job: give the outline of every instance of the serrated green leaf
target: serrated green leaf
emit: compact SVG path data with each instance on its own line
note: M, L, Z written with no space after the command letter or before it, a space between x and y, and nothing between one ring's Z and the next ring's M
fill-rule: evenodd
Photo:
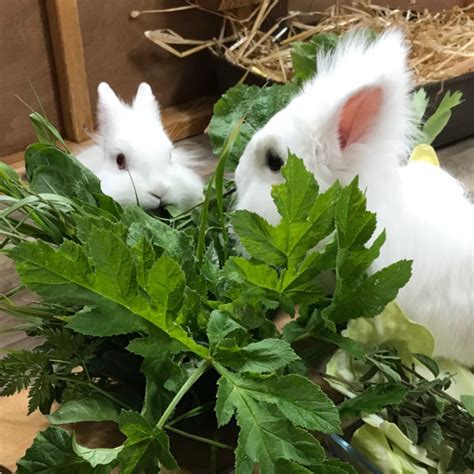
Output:
M178 299L179 290L177 288L172 299L164 301L150 301L138 286L134 262L130 250L120 238L123 228L103 219L91 223L81 218L78 222L78 234L84 242L82 246L67 240L56 249L41 242L34 243L26 242L8 252L17 263L17 269L24 283L48 301L91 305L85 310L81 311L69 321L68 326L81 333L101 336L147 331L146 319L191 350L206 358L208 350L193 341L183 328L168 318L168 310L172 310ZM182 277L177 267L168 256L163 256L156 262L157 268L172 268L174 277L172 281L173 285L179 284ZM156 271L151 282L149 277L147 289L152 294L160 288L160 281L167 289L169 273L160 274Z
M150 269L148 276L146 289L156 306L159 312L166 315L171 314L176 314L183 302L183 294L185 282L185 277L183 272L178 263L165 253L159 258L158 258Z
M126 474L137 474L144 471L149 472L159 472L161 465L169 469L177 469L177 464L169 449L169 442L165 433L157 427L151 427L149 424L139 413L130 411L123 411L119 418L119 427L121 431L127 438L119 455L119 463L121 467L121 473Z
M362 413L369 414L378 412L387 406L400 404L405 398L407 391L402 385L386 385L382 384L367 388L364 392L352 399L347 399L338 406L341 417L354 416L358 416Z
M318 195L318 188L314 177L305 167L304 162L290 153L286 164L282 169L282 173L285 178L285 183L273 187L272 193L282 216L280 223L276 226L272 226L255 214L245 211L236 211L231 217L234 228L249 254L261 263L252 262L238 257L229 261L249 283L279 294L271 296L286 304L284 298L289 301L293 299L295 303L320 303L327 299L327 292L316 283L315 278L324 270L328 269L335 259L332 246L322 253L314 252L314 247L334 230L334 211L340 185L336 184L323 193ZM288 269L279 273L268 265Z
M199 280L195 270L195 249L191 237L183 232L173 228L161 221L149 215L142 208L130 206L125 208L121 217L122 223L128 227L127 244L133 248L144 238L150 246L162 251L157 253L157 257L162 252L165 252L177 262L179 263L186 276L186 282L189 287L196 288L199 284Z
M265 264L258 264L241 257L231 257L227 263L227 268L232 267L230 268L234 269L248 281L256 286L273 291L278 292L281 290L279 277L275 269L272 268Z
M273 339L269 338L257 342L251 343L246 346L241 348L237 346L227 347L221 344L216 346L214 353L215 360L227 367L240 372L268 373L276 371L299 359L297 355L288 343L280 339Z
M33 445L28 449L23 457L17 462L17 474L25 474L43 472L58 474L68 474L72 473L83 474L97 473L104 474L111 472L111 467L105 466L101 466L93 468L90 463L75 453L73 448L71 435L61 428L54 427L50 427L43 431L38 433L34 440Z
M285 181L283 184L272 186L272 196L278 211L281 217L290 221L297 221L306 220L314 205L314 199L318 196L319 188L312 173L307 170L303 162L290 152L288 158L287 164L282 168L281 173Z
M254 213L242 210L237 210L232 213L231 218L231 222L235 231L239 237L246 250L255 258L260 261L276 266L285 264L286 258L283 252L276 246L271 237L272 227L265 219Z
M120 410L111 400L99 395L95 395L83 399L69 400L61 404L59 408L55 412L48 416L48 420L54 425L61 424L74 423L86 421L117 421Z
M374 213L366 210L366 198L358 186L358 178L356 177L349 185L341 190L336 209L335 215L335 219L337 235L337 241L339 248L348 249L362 246L367 242L375 231L376 223L376 217Z
M244 333L245 331L244 327L239 324L226 313L215 309L210 316L207 327L207 333L210 345L214 348L226 338L234 335L237 333Z
M324 456L324 451L317 441L308 433L294 426L286 420L273 414L267 405L256 400L234 383L240 377L236 375L231 377L222 377L219 382L216 410L217 417L220 424L226 424L235 411L237 411L236 419L240 429L238 444L236 451L236 473L242 474L250 472L254 464L258 463L261 471L267 473L277 473L276 465L280 459L288 459L304 465L319 464Z
M409 280L411 275L411 261L403 260L386 267L371 275L356 286L341 292L334 297L332 304L323 311L323 316L327 319L338 323L361 317L372 317L381 313L387 304L394 300L398 293L399 289L403 287Z
M244 400L253 399L257 402L263 402L274 405L284 417L294 424L310 430L332 433L340 432L340 423L337 409L321 389L307 378L294 374L283 376L274 376L267 378L258 378L224 371L219 383L218 400L216 406L216 412L219 424L224 425L228 422L238 404Z

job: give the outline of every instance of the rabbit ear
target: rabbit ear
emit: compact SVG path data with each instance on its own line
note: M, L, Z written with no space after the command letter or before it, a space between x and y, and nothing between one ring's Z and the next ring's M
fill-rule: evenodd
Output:
M325 132L324 136L330 137L331 143L337 144L342 152L352 149L343 155L348 159L354 156L351 152L359 153L360 149L350 147L355 144L363 144L367 156L371 156L375 162L382 154L400 158L409 152L416 129L413 125L410 99L411 75L407 65L408 50L403 36L398 30L390 30L379 36L375 41L369 42L366 36L356 32L343 38L334 52L319 56L318 61L318 73L314 80L303 90L303 96L307 93L307 100L301 101L304 105L310 100L319 105L315 118ZM330 119L322 122L320 110L327 110Z
M142 82L137 89L137 93L133 102L133 108L140 111L144 112L148 112L159 115L159 109L158 104L155 97L149 84Z
M109 85L105 82L101 82L98 87L98 113L100 126L103 127L112 120L116 116L116 112L123 106L120 100Z
M375 86L366 87L350 96L343 105L339 114L338 133L339 143L342 150L354 143L362 142L367 138L371 131L380 114L383 100L383 91L381 87Z

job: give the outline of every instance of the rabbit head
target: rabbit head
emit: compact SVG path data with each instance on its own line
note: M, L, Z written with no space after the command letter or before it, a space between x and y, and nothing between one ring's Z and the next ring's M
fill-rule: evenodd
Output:
M139 204L145 208L157 208L162 205L171 204L183 209L191 207L201 201L203 184L198 175L188 167L184 166L175 155L175 150L163 127L157 102L149 85L145 83L140 84L131 106L122 102L107 83L101 83L98 88L98 128L97 145L101 151L101 159L94 163L92 157L86 163L97 175L101 181L102 190L122 204Z
M318 56L318 74L304 86L299 94L252 137L243 154L236 170L236 180L238 196L238 208L254 211L274 224L278 222L279 216L271 197L271 186L282 181L280 170L285 161L289 150L305 161L306 168L314 173L323 190L337 180L346 184L359 174L362 189L384 180L384 176L395 172L401 159L407 156L412 130L410 115L409 93L411 86L411 79L406 66L407 51L402 34L397 31L389 31L369 45L365 35L356 33L345 37L333 53Z

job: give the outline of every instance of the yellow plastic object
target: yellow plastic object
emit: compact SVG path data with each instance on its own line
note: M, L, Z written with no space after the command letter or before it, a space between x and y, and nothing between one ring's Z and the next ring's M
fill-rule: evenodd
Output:
M412 153L410 157L410 161L423 161L439 167L440 165L437 155L434 149L430 145L424 144L416 146Z

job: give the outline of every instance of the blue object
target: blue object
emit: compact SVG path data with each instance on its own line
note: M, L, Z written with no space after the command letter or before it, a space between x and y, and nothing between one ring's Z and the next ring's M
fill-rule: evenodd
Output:
M384 474L381 470L368 461L360 452L355 449L343 438L337 435L326 436L326 443L329 451L337 458L347 462L353 466L360 474Z

